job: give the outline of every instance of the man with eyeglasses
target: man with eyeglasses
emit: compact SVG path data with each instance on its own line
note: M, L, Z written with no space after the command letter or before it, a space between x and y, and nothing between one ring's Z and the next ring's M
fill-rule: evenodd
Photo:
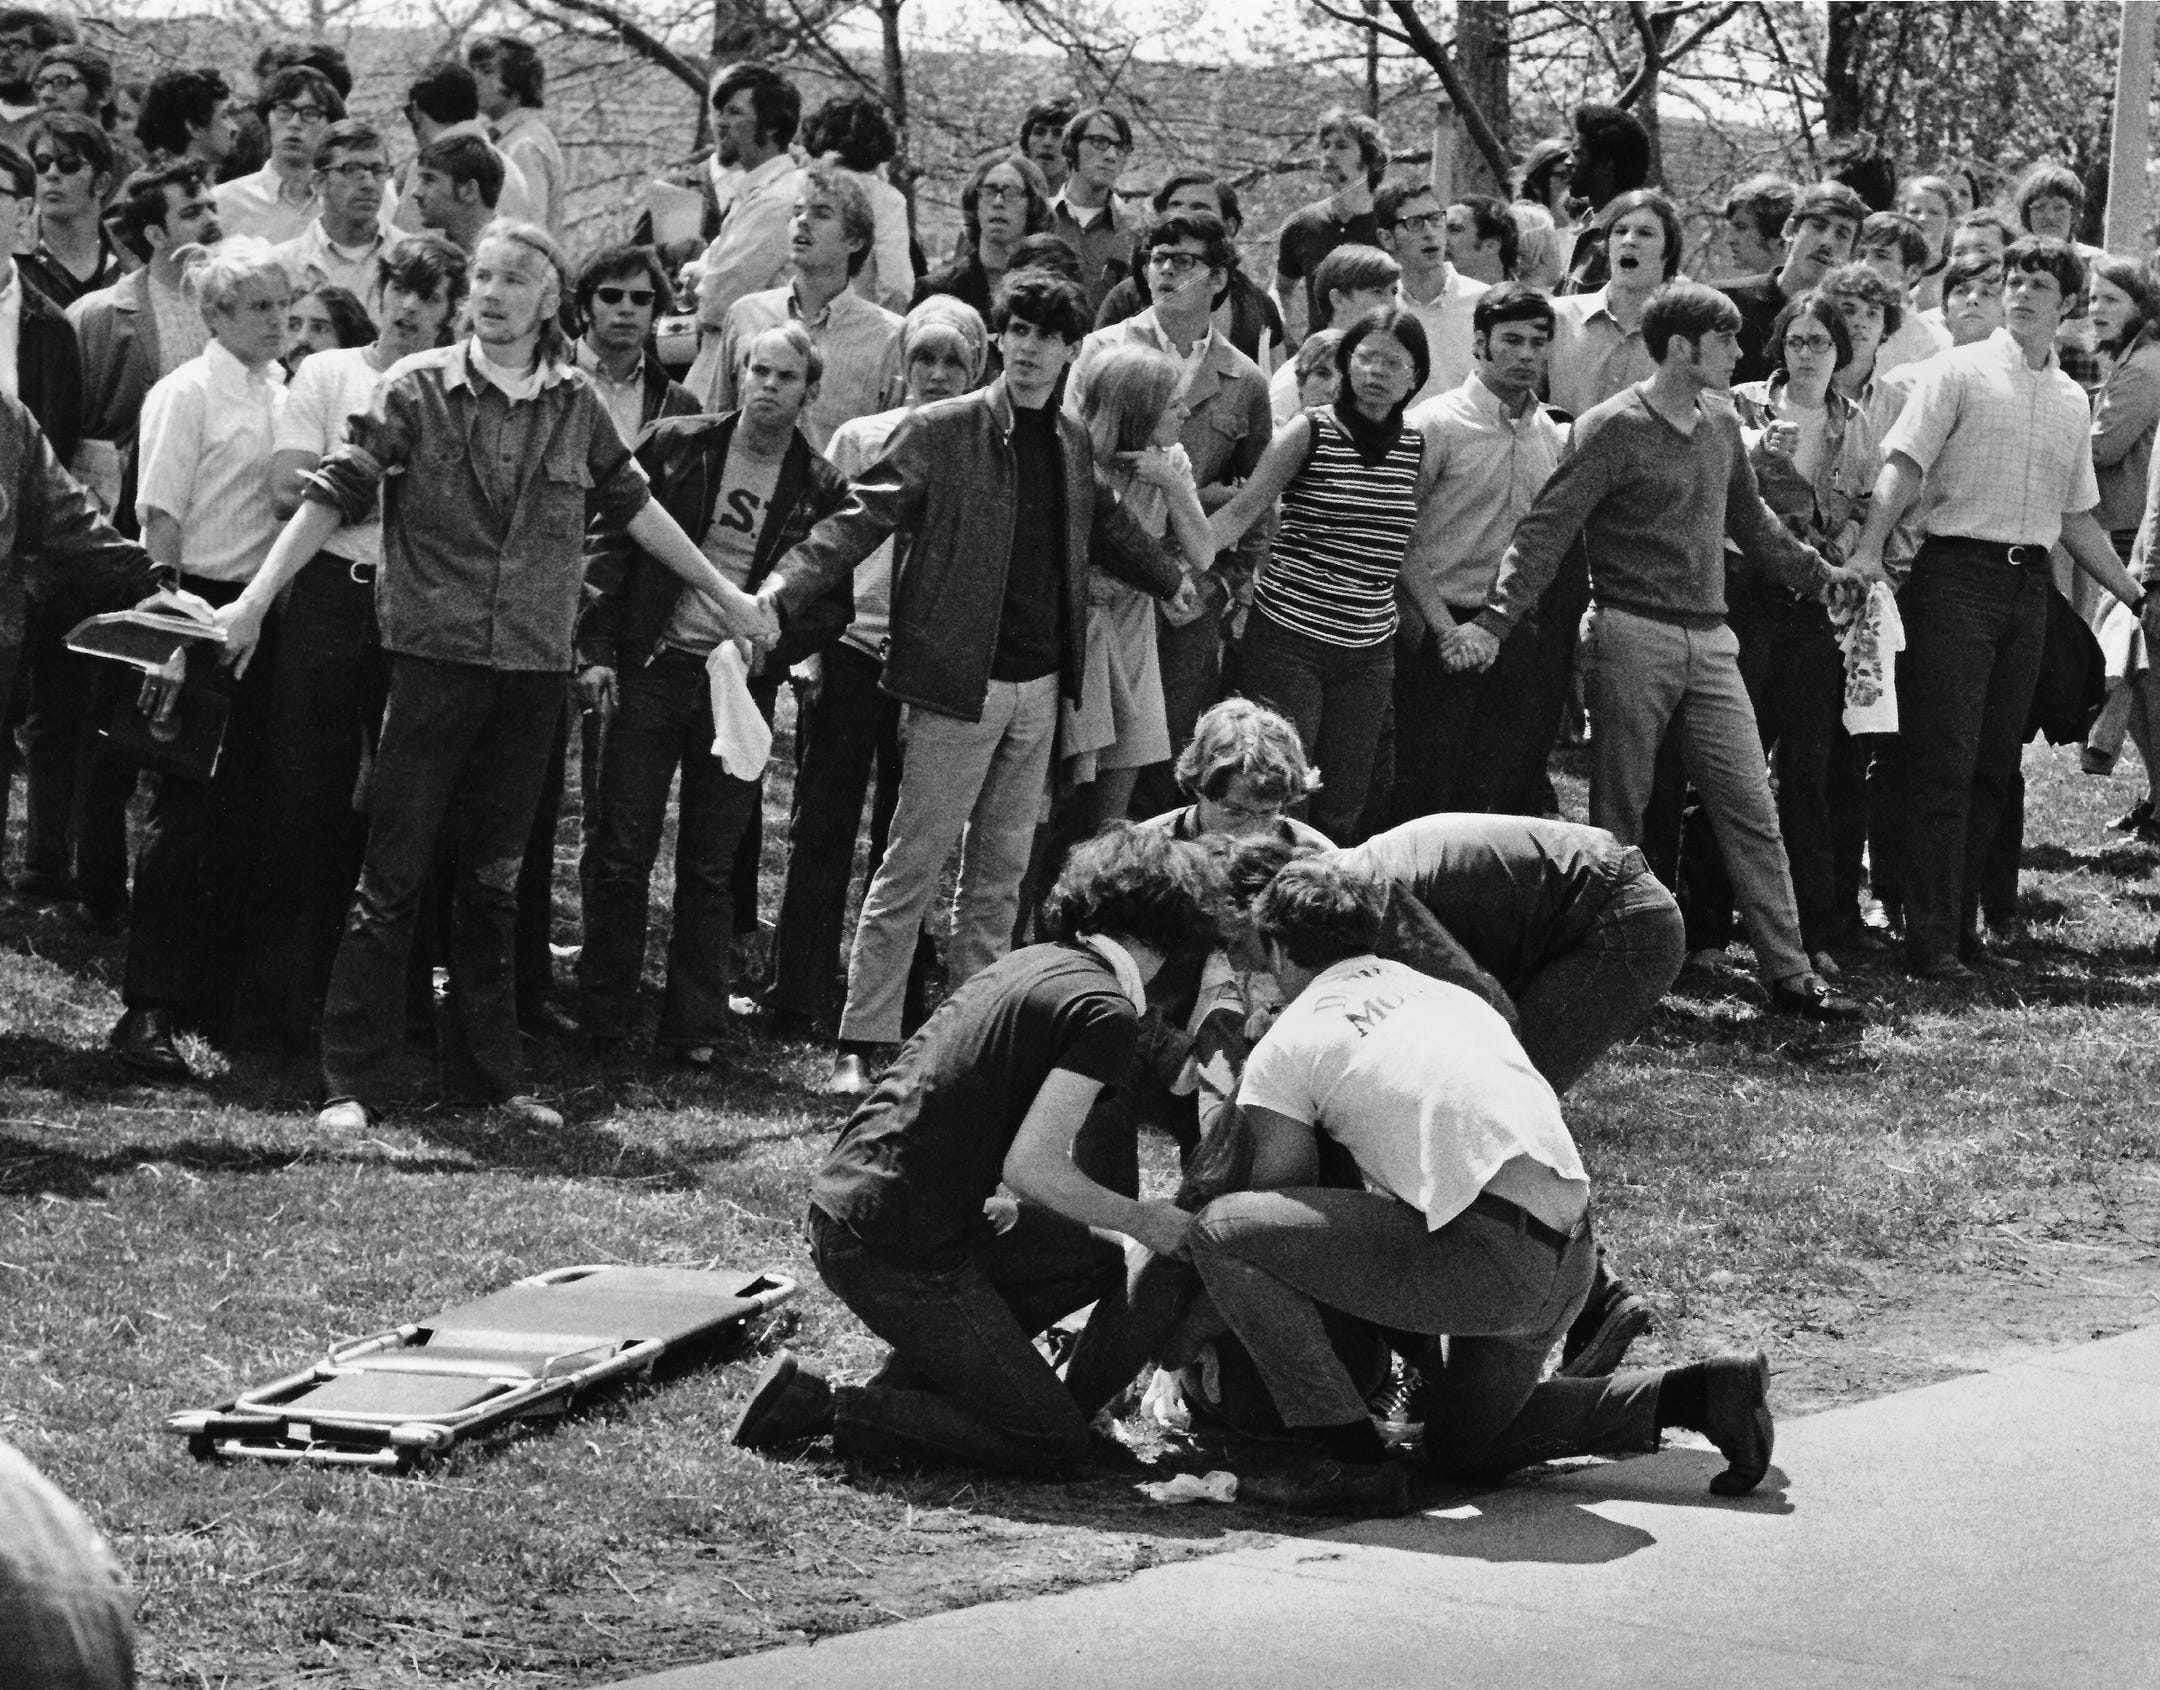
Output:
M342 286L360 299L371 317L380 319L382 299L381 259L388 239L382 216L386 186L391 173L382 137L370 124L347 118L322 129L312 151L312 181L318 212L302 233L278 246L278 255L292 279L296 295L324 285Z
M1166 353L1181 366L1179 402L1187 411L1179 433L1204 507L1211 510L1230 499L1236 485L1252 473L1273 436L1267 381L1254 361L1233 346L1212 320L1212 303L1238 262L1223 222L1210 211L1184 211L1159 217L1145 229L1139 250L1152 304L1136 316L1098 330L1082 344L1067 397L1085 388L1078 372L1112 346L1132 342ZM1266 552L1265 525L1256 525L1233 549L1218 556L1199 582L1209 613L1179 625L1157 618L1158 657L1173 761L1190 741L1199 714L1217 699L1226 611L1249 600L1250 582ZM1150 816L1177 806L1180 795L1168 761L1143 771L1135 787L1133 813Z
M345 118L345 104L327 78L311 67L295 65L276 72L264 85L254 107L270 137L270 157L260 170L220 184L216 190L220 221L228 235L253 235L276 245L295 240L306 231L318 211L314 161L318 143L326 127Z
M1132 130L1126 117L1107 106L1094 106L1082 109L1066 127L1062 148L1068 171L1063 187L1052 201L1050 232L1065 241L1077 255L1091 322L1110 290L1133 271L1134 230L1121 215L1114 188L1132 152Z
M1374 214L1380 246L1403 267L1398 289L1400 300L1425 326L1432 364L1425 384L1410 398L1411 405L1454 391L1469 377L1474 362L1472 320L1475 303L1488 286L1465 275L1449 262L1447 215L1429 183L1399 182L1382 187L1374 197Z
M652 247L625 243L600 250L582 268L574 288L575 320L584 325L575 349L575 362L591 379L627 444L634 447L645 428L662 417L695 414L699 407L689 391L669 377L663 365L647 351L653 323L670 298L665 274Z
M40 109L32 79L40 55L54 47L77 39L72 24L38 9L16 7L0 9L0 140L20 148L27 137L28 127Z

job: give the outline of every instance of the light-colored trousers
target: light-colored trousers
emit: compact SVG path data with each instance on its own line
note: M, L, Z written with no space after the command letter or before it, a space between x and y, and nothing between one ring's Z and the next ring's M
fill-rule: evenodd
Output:
M1047 784L1057 725L1059 678L1054 674L1025 683L991 681L980 720L973 723L911 705L902 714L902 779L886 850L866 892L850 958L847 997L839 1031L842 1040L888 1043L899 1041L908 972L921 922L955 842L965 835L948 958L948 983L953 989L1007 951Z

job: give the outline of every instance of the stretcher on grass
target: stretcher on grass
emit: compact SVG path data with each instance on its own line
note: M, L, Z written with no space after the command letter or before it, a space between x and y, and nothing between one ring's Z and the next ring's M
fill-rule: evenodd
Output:
M574 1399L597 1387L647 1373L668 1353L715 1345L797 1295L797 1282L778 1273L587 1265L553 1269L428 1318L339 1345L306 1370L245 1391L223 1406L173 1414L166 1427L185 1436L197 1459L234 1458L400 1469L445 1452L460 1440L517 1419L565 1412Z

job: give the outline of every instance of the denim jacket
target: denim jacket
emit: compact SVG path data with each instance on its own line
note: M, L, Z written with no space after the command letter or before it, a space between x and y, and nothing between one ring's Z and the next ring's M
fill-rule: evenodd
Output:
M854 483L848 502L775 566L790 577L819 583L844 578L888 537L895 538L890 631L880 688L891 697L964 720L979 721L988 692L1017 506L1012 407L1002 377L983 390L918 408L898 425L882 457ZM1061 674L1063 694L1077 702L1084 667L1089 573L1095 564L1161 598L1173 595L1184 576L1180 565L1096 484L1090 440L1079 423L1059 412L1056 424L1063 449L1066 556Z
M306 497L337 508L348 522L364 518L382 486L385 560L376 591L383 646L392 652L507 671L569 671L582 596L587 518L620 528L636 517L651 497L647 481L587 376L566 364L550 365L537 392L517 404L535 407L512 498L491 496L477 468L484 408L505 406L504 394L472 369L469 341L405 358L384 375L370 409L351 418L346 438L311 475Z
M614 668L651 661L686 583L648 556L618 527L596 524L588 543L587 600L577 628L578 664ZM694 543L704 544L740 413L718 418L706 415L664 418L645 429L635 456L651 481L654 495ZM847 483L797 429L787 445L744 588L754 593L781 557L806 536L814 523L841 507L847 495ZM827 585L786 577L780 594L781 638L765 667L774 676L838 638L853 616L852 575L844 573Z
M1880 443L1863 410L1833 387L1825 395L1826 418L1822 457L1812 484L1800 475L1792 460L1764 450L1759 436L1779 417L1778 405L1787 381L1781 372L1763 381L1740 384L1732 389L1732 399L1747 435L1750 457L1763 499L1794 533L1821 549L1835 546L1840 562L1863 526L1881 460Z

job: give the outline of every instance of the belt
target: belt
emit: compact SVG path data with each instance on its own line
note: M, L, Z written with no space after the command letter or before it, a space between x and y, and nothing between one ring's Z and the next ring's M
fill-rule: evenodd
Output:
M1980 554L2015 567L2037 568L2049 565L2051 547L2036 543L2009 543L1959 536L1930 536L1925 547L1956 548L1967 552Z
M354 561L326 549L320 556L333 569L342 568L353 584L365 586L374 584L380 566L374 563Z
M1500 1221L1533 1238L1558 1250L1563 1250L1589 1232L1591 1212L1587 1206L1572 1228L1565 1231L1554 1227L1514 1202L1489 1191L1480 1191L1468 1206L1470 1210Z

